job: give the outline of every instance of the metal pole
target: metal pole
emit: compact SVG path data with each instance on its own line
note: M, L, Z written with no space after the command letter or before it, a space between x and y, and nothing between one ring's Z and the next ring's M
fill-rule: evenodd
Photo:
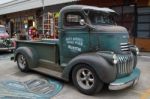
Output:
M45 39L44 27L44 8L45 10L44 0L42 0L43 12L42 25L43 23L42 27L42 31Z
M134 26L134 38L133 43L136 44L137 32L137 30L138 18L137 5L137 3L133 4L135 5L134 8L134 20L135 18L134 23L135 21Z

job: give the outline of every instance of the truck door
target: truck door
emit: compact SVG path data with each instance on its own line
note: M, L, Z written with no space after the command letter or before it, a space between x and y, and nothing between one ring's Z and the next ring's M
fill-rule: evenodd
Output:
M63 19L63 24L62 29L60 33L60 62L62 66L66 66L69 61L76 56L80 54L88 51L89 43L89 37L88 28L85 26L81 26L80 24L80 20L83 19L85 20L85 18L83 14L79 11L75 11L77 12L70 12L64 13L64 15L62 19Z

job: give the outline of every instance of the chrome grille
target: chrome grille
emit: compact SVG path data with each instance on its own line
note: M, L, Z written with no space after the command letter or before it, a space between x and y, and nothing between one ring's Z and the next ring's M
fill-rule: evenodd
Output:
M128 54L130 55L119 55L117 56L118 60L117 67L118 77L119 77L130 74L132 72L134 65L134 58L132 54Z
M120 43L121 51L129 51L130 49L130 44L128 43Z

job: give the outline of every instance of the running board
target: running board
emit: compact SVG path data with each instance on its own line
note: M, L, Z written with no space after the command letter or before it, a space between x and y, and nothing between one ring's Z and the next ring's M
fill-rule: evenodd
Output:
M60 79L64 79L62 78L62 74L63 73L59 72L45 68L41 67L36 67L38 68L34 68L30 69L33 70L47 75L55 77Z

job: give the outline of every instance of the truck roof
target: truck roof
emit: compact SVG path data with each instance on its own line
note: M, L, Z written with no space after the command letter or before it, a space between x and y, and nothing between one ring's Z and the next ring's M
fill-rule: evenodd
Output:
M70 10L85 10L83 9L95 10L108 13L115 13L115 11L111 9L107 8L101 8L93 6L81 5L72 5L64 7L61 11Z

